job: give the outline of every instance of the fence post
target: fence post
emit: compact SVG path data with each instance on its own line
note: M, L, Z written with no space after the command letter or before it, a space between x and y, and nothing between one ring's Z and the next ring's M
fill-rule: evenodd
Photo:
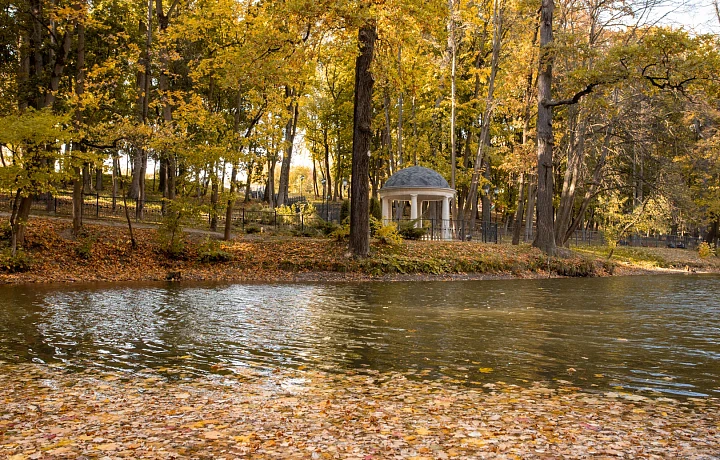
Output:
M241 226L244 231L245 227L245 209L243 206L242 210L242 214L241 218L242 222L241 221Z
M57 201L58 203L57 197L54 197L54 213L57 214Z
M301 232L304 232L304 217L301 213L300 217L301 225Z
M99 217L99 192L100 191L96 192L96 217Z

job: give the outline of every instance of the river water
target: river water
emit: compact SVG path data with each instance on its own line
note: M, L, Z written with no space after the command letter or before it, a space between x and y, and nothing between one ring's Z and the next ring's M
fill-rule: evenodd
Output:
M434 282L267 284L155 284L43 286L0 286L0 361L54 363L71 369L92 368L142 372L146 368L188 378L220 369L229 372L251 367L269 371L278 367L305 368L333 371L354 369L403 372L411 378L450 378L471 386L495 382L517 383L570 381L582 389L604 391L616 389L699 397L720 395L720 275L666 275L581 279L513 280Z

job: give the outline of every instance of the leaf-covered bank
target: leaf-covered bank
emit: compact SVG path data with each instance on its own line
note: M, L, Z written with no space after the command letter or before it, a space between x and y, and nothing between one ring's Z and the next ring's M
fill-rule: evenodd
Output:
M169 381L150 370L142 375L88 372L70 373L47 366L0 364L0 457L15 459L101 458L244 458L381 459L398 458L431 459L464 458L712 458L720 449L720 402L716 399L678 401L664 398L653 399L622 393L589 394L581 392L569 382L561 381L557 389L537 383L524 388L499 382L479 388L458 387L448 380L414 381L397 374L357 373L330 374L305 371L281 371L265 376L246 369L206 378Z
M609 268L598 259L583 257L563 259L549 258L529 247L453 242L405 242L396 246L375 244L368 259L355 259L348 257L346 244L332 239L323 239L258 235L242 235L227 243L215 240L204 234L189 234L180 250L168 251L156 229L136 229L138 248L132 249L124 228L101 225L86 225L84 236L77 238L72 236L69 222L46 219L34 219L29 225L26 247L17 268L6 262L0 276L0 283L42 282L112 281L183 279L194 280L284 280L335 277L351 279L411 274L441 275L466 274L531 276L542 273L574 276L589 276L606 273Z
M241 235L229 242L219 241L204 233L189 233L179 250L169 251L155 228L135 228L138 248L132 249L125 227L86 224L83 236L73 238L69 221L37 218L29 223L26 247L13 261L3 252L0 267L0 283L69 282L93 281L210 280L244 281L257 280L389 279L408 276L449 278L464 277L506 277L603 276L631 271L633 265L609 263L603 255L571 253L565 257L548 257L532 247L462 242L406 241L396 246L374 243L368 259L355 259L348 257L346 244L330 239L257 235ZM713 272L720 269L717 258L713 257L700 267L700 261L691 266ZM679 259L674 266L682 268L689 264Z

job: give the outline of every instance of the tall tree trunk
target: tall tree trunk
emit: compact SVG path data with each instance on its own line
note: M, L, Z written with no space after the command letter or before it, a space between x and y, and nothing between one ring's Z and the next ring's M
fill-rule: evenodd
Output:
M229 241L231 237L232 219L233 210L234 204L234 200L235 184L237 176L237 167L236 163L233 163L231 175L230 180L229 197L226 209L226 215L224 231L224 240Z
M323 133L324 135L323 142L324 140L325 160L325 177L326 183L323 187L323 200L328 199L329 192L332 186L332 182L330 166L330 146L328 140L328 134L326 129Z
M80 167L73 167L74 176L72 194L72 213L73 235L77 237L80 233L82 226L83 200L84 202L83 193L83 184Z
M456 133L455 129L456 115L456 78L457 56L456 21L455 0L448 0L450 17L448 26L449 28L448 42L451 55L451 102L450 127L451 173L451 179L450 188L456 189ZM451 220L457 219L457 200L453 198L451 206Z
M130 188L128 192L128 197L134 199L139 199L140 187L141 176L143 169L143 154L139 149L135 148L131 148L132 166L132 175L131 179Z
M400 87L398 98L398 112L397 135L397 155L398 167L401 169L404 163L403 154L403 109L404 99L403 88ZM398 73L400 81L402 81L402 45L398 49Z
M254 166L254 158L251 158L247 165L247 178L245 186L245 193L244 202L249 204L251 195L251 188L253 177L252 175Z
M170 66L169 57L169 51L163 47L159 53L160 60L162 68L158 77L158 87L162 104L162 109L163 121L166 126L172 124L172 104L169 96L170 86L168 75ZM166 186L164 196L171 200L175 200L177 189L177 172L178 168L176 155L172 152L166 155L167 162L166 169ZM178 3L174 1L167 13L165 13L162 0L155 0L155 8L158 21L159 30L159 34L165 33L169 25L169 19ZM150 17L152 16L152 0L148 0Z
M371 128L372 112L372 94L374 79L370 72L370 68L373 58L375 41L377 37L374 24L365 24L360 29L358 34L360 53L356 60L353 139L350 224L349 249L355 257L367 257L369 253L369 165L372 132Z
M228 241L231 237L232 217L235 199L234 194L234 186L237 176L237 163L236 159L233 163L230 181L230 187L229 196L226 209L226 217L224 231L224 240ZM238 134L240 125L240 116L242 109L242 93L238 91L236 99L236 108L234 116L234 132ZM261 118L266 106L264 103L255 116L251 121L245 132L244 137L247 140L251 134L255 126Z
M18 190L13 205L13 210L10 221L11 231L11 252L12 256L15 256L18 248L24 246L25 242L25 236L27 223L31 208L33 197L32 195L22 196L21 190Z
M89 195L93 193L92 186L92 179L90 169L90 163L84 163L82 169L82 173L83 193Z
M167 157L166 172L166 186L165 195L168 199L173 200L175 199L177 192L177 184L178 168L176 155L172 153Z
M480 173L484 163L487 167L485 173L488 178L490 166L488 161L484 160L484 151L490 147L490 134L489 136L490 122L494 109L494 94L495 80L499 65L500 53L502 44L503 28L503 18L499 0L495 0L493 18L494 27L490 73L488 84L488 90L485 108L481 120L482 124L476 157L473 167L473 173L468 193L468 197L465 203L465 221L470 230L474 229L475 225L477 198ZM487 197L483 197L483 222L486 222L486 207Z
M117 199L119 182L118 177L120 174L120 162L119 157L115 152L112 159L113 163L112 170L112 210L115 211L116 209L116 201Z
M390 106L390 99L388 87L385 87L383 93L383 108L385 124L385 129L383 135L383 144L387 150L389 170L389 175L394 174L398 169L393 152L392 146L391 129Z
M416 166L418 165L417 150L418 150L417 146L418 138L418 131L416 115L416 100L414 96L412 98L412 108L413 130L413 142L414 146L413 151L413 165Z
M525 193L525 187L526 183L525 178L525 174L521 172L519 180L520 186L519 184L518 202L517 209L515 215L513 230L512 243L514 245L519 245L522 227L524 209Z
M570 238L580 225L586 213L591 201L596 195L602 179L602 175L606 161L609 148L609 144L612 134L614 122L611 121L606 131L604 142L601 151L601 155L597 162L593 172L592 182L585 192L579 211L563 234L563 239L560 244L565 245Z
M560 202L557 212L557 216L555 225L556 246L563 246L566 241L565 236L571 222L575 201L577 186L584 158L585 138L585 120L577 121L579 109L575 106L569 107L570 117L569 124L571 131L568 144L568 155L566 171L565 170Z
M164 195L166 189L167 177L167 171L166 160L161 157L158 160L159 165L158 168L158 184L157 191L161 191Z
M21 113L25 111L30 104L28 96L30 92L31 59L30 53L31 41L29 33L23 33L20 38L20 65L18 75L18 87L21 92L22 97L19 97L18 108Z
M138 175L139 179L139 185L136 206L136 219L141 221L144 217L144 210L146 179L147 157L147 152L144 148L140 150L139 154L141 157L141 169Z
M286 97L291 98L289 109L290 109L291 116L286 125L284 134L285 140L285 149L282 161L278 187L278 198L277 202L278 206L284 205L288 199L289 191L289 184L290 168L293 151L294 140L295 138L299 113L299 109L296 92L292 89L286 86Z
M533 233L533 229L536 217L536 211L535 202L536 204L537 191L535 182L534 178L530 175L528 186L528 203L526 215L525 230L525 234L524 239L527 241L534 237Z
M137 115L140 122L144 124L147 122L149 107L151 75L152 20L153 16L153 11L152 0L147 0L146 8L147 6L145 21L140 21L139 26L139 32L145 36L145 46L142 57L142 69L137 72L137 82L138 96L137 101L138 111ZM133 159L132 179L128 196L136 200L140 203L143 197L141 195L144 191L144 184L147 158L143 145L135 145L132 150L133 154L132 161ZM139 217L143 212L136 207L136 217Z
M62 41L63 42L61 52L55 56L55 61L53 66L48 90L45 95L43 107L49 107L53 105L55 101L55 96L58 90L60 81L63 75L66 63L71 47L71 36L67 30L64 34Z
M212 185L211 190L210 203L211 207L210 228L211 231L216 231L217 229L218 218L217 213L217 207L219 195L219 183L217 171L217 166L213 164L213 171L211 179Z
M318 198L319 192L317 180L318 176L317 173L317 169L315 157L313 155L312 161L313 165L312 170L312 177L314 194L316 199Z
M489 228L492 220L491 208L492 204L490 197L494 190L491 189L487 189L489 192L481 194L482 212L482 218L483 228L486 232ZM483 162L483 173L485 180L489 183L491 182L490 165L486 158Z
M553 205L553 132L552 128L553 108L549 103L552 99L551 89L552 85L553 47L553 35L552 26L553 22L554 0L542 0L539 35L540 39L540 50L538 84L537 148L537 230L533 244L547 254L554 255L556 251L554 232Z
M277 203L276 199L275 188L275 171L277 163L277 152L274 150L276 146L272 145L273 153L268 155L268 175L266 183L265 192L265 200L271 208L275 208Z
M126 220L128 227L130 237L131 241L131 249L137 249L137 242L134 235L131 218L130 217L130 213L127 201L127 193L125 193L125 187L123 183L123 177L124 176L120 175L121 187L121 191L123 198L123 202Z
M81 231L82 225L83 201L84 182L82 178L80 166L73 166L72 169L74 173L73 184L72 202L73 210L72 215L73 235L77 237ZM84 18L76 22L77 38L77 70L76 77L75 92L79 99L84 95L85 72L85 57L86 53L85 44L85 31ZM85 150L84 146L78 145L78 149L82 152ZM76 120L80 122L80 115L78 114ZM75 163L80 160L74 159ZM73 145L73 152L75 146Z

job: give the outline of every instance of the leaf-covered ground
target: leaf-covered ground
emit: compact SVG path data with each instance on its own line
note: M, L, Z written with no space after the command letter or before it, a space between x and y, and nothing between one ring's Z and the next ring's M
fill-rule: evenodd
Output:
M186 249L180 258L170 258L161 248L155 228L135 228L139 249L131 249L126 228L115 225L86 225L84 237L73 238L70 222L56 219L33 218L29 223L26 250L31 259L30 269L23 272L0 271L0 283L163 280L169 277L190 280L229 280L233 281L260 280L266 281L343 279L348 280L413 276L418 277L429 276L443 278L484 277L604 276L614 273L626 273L633 268L608 262L601 256L581 255L559 258L549 258L530 246L495 245L472 242L440 242L408 241L396 247L373 243L371 258L364 260L349 259L345 244L331 239L250 235L240 235L228 243L208 239L208 235L195 233L187 236ZM202 255L209 251L223 251L230 260L225 262L201 262ZM705 264L707 269L720 271L720 265Z
M710 256L701 258L697 250L657 247L625 247L619 246L614 249L612 258L619 262L632 265L640 268L653 269L657 268L694 270L720 272L720 257ZM606 257L609 250L608 248L592 247L590 248L580 248L580 252L599 257Z
M616 393L596 394L582 393L569 382L555 390L538 384L523 388L498 382L478 389L456 386L447 381L411 381L398 374L331 374L303 371L280 371L266 376L239 369L236 373L170 382L149 371L142 375L88 372L71 374L48 366L0 364L0 457L15 459L93 458L269 458L352 459L539 458L659 458L711 459L720 452L720 402L716 399L680 401Z

